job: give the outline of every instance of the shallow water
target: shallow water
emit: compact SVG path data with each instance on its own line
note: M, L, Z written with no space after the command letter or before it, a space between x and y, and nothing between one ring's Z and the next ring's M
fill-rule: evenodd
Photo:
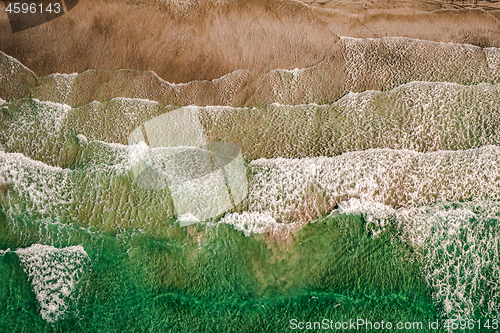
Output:
M82 237L75 231L68 231L66 243L61 236L63 227L47 231L51 222L19 221L19 228L3 232L2 247L25 247L35 242L52 243L60 247L76 243L83 244L92 261L81 281L81 292L69 305L64 319L56 322L55 327L63 331L74 325L73 331L198 331L253 331L267 326L272 331L286 331L292 318L330 318L338 320L356 315L372 319L397 320L435 319L435 307L423 280L419 275L418 266L403 259L412 252L407 246L393 238L394 234L388 231L374 239L366 229L366 222L362 216L338 214L306 226L286 248L263 235L246 236L224 225L186 229L176 228L177 235L162 237L148 233L131 233L105 234ZM45 330L52 326L39 318L36 300L32 297L30 284L19 260L13 252L7 252L1 259L4 285L2 326L20 331ZM34 229L31 235L26 234L28 224ZM9 229L4 218L2 230Z
M347 322L359 319L375 322L422 322L423 331L446 331L444 320L498 319L500 308L500 152L498 50L397 38L369 39L341 38L344 59L342 83L328 91L326 80L304 92L301 88L331 70L326 62L306 69L270 71L255 79L263 88L239 102L192 105L182 108L190 118L181 118L175 146L154 146L163 140L157 136L145 153L129 143L131 133L147 121L160 128L162 116L196 99L172 99L150 87L150 96L133 95L145 87L111 96L115 91L93 81L95 73L54 75L41 79L35 88L22 85L35 75L11 58L3 58L2 68L18 79L0 106L0 331L13 332L287 332L298 322ZM182 228L173 186L139 187L133 167L142 163L169 181L168 158L190 150L182 143L189 142L232 142L241 148L240 170L246 170L245 189L224 188L228 196L222 214ZM210 174L217 163L212 157L203 161L203 173L190 169L197 161L186 162L187 170L177 169L184 181ZM211 82L197 83L195 91L213 102ZM214 179L227 183L232 171L224 168ZM113 74L131 83L136 76L120 70ZM471 67L455 66L457 59L471 59ZM217 198L212 183L201 190ZM159 84L179 92L183 85ZM83 94L85 85L95 86L90 94ZM235 200L237 193L248 194L242 202ZM189 224L199 218L186 214ZM215 83L225 87L227 77ZM438 330L428 326L438 320ZM476 326L469 331L486 332Z

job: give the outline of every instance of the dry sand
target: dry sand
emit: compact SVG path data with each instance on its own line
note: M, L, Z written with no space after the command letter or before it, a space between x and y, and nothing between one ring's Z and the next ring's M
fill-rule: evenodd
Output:
M500 10L500 2L489 0L468 0L462 1L444 0L407 0L403 1L395 0L310 0L302 0L303 3L319 8L335 10L355 14L370 14L378 12L407 13L413 13L417 11L422 11L427 12L445 9L481 9L487 11L496 10Z
M175 83L214 79L238 69L245 69L260 72L278 68L290 69L307 67L319 63L336 52L339 36L368 37L399 36L445 42L468 43L484 47L500 47L500 24L495 11L489 12L479 8L494 9L496 5L480 1L476 4L417 1L388 1L374 2L328 1L323 5L316 1L308 5L292 0L225 1L209 0L195 2L183 1L130 1L110 0L104 1L82 0L68 14L35 28L12 34L5 11L0 12L0 50L18 59L41 77L56 72L62 73L81 72L87 69L110 69L127 68L139 70L152 70L165 80Z

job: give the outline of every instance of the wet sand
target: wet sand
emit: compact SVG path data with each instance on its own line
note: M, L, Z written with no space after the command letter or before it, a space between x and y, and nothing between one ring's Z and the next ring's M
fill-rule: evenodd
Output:
M460 1L446 0L408 0L404 1L386 0L309 0L302 0L303 3L319 8L336 10L359 15L377 12L408 13L412 13L418 11L428 12L445 9L481 9L487 11L500 10L500 2L496 1L480 0L464 0Z

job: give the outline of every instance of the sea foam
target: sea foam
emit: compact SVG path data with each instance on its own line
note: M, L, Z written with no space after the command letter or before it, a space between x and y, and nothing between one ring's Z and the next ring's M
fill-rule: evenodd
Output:
M85 268L89 261L89 257L82 246L73 246L60 249L51 246L35 244L30 247L16 250L25 271L30 278L34 293L40 305L40 314L43 319L49 322L54 322L64 317L64 315L69 306L68 302L73 302L77 300L78 296L73 293L79 288L78 284L86 270Z

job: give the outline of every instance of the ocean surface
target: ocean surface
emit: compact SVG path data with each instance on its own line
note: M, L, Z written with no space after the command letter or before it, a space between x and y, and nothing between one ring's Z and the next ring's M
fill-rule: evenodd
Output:
M495 332L500 313L500 49L458 44L445 44L405 38L358 39L341 37L343 66L326 61L304 69L274 70L239 81L247 72L238 71L212 81L170 84L152 73L123 70L95 71L39 77L14 59L0 52L0 167L0 332L292 332L294 322L332 322L331 327L311 331L335 331L334 323L361 320L373 322L422 323L421 332L446 332L447 319L466 326L468 332ZM191 146L204 142L230 142L238 146L242 162L234 164L224 154L218 167L211 145L201 149L210 156L207 163ZM174 138L154 132L168 115L177 117L179 132ZM172 179L167 167L183 152L179 179ZM198 219L192 207L210 206L210 218ZM155 183L139 183L138 178L145 169L149 176ZM130 143L138 134L148 146ZM244 170L243 178L232 177L237 170ZM360 325L356 331L375 331ZM199 171L205 162L209 171Z

